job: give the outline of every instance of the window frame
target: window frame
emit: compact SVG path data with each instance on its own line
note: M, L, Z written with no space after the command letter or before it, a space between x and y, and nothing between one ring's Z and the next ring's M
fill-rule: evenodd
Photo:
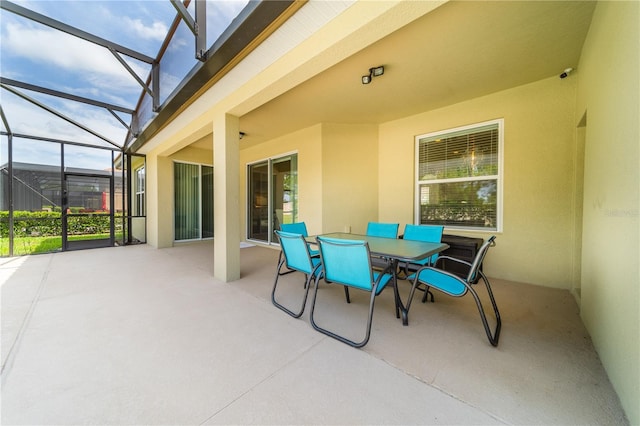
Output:
M137 217L141 217L146 215L145 193L146 179L146 165L142 165L134 170L135 181L134 188L134 211L132 216Z
M503 213L504 179L504 118L500 118L481 122L418 135L414 139L414 159L415 163L414 186L414 224L421 224L421 206L420 201L421 197L420 186L427 184L438 184L487 180L495 180L497 189L496 200L496 227L492 228L468 226L444 225L446 229L450 229L480 232L502 232L504 212ZM498 169L497 174L480 176L433 179L420 180L420 141L427 138L450 135L454 133L472 133L473 130L492 125L497 125L498 129L498 152L497 165Z

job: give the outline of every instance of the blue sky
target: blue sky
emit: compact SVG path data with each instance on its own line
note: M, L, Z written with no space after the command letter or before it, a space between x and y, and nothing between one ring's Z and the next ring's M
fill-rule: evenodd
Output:
M0 18L0 74L4 77L127 107L133 110L143 89L109 51L101 47L2 10ZM177 12L168 0L119 1L68 0L30 1L13 0L16 4L152 57L156 56ZM3 89L0 92L0 102L13 132L46 136L104 146L109 144ZM106 110L19 89L24 93L103 135L121 146L127 130ZM195 42L186 25L182 24L164 57L172 63L161 64L161 98L162 101L196 63L194 56ZM247 4L247 0L207 1L207 45L212 44ZM146 80L150 67L142 62L122 56L141 79ZM127 124L131 118L126 114L118 114Z

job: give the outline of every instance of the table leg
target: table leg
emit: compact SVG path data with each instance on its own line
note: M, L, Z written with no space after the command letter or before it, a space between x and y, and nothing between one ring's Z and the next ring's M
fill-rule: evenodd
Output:
M397 282L397 274L398 260L396 259L391 260L394 292L395 301L396 309L396 317L399 319L401 314L402 318L402 322L404 326L408 326L408 311L404 305L399 294Z

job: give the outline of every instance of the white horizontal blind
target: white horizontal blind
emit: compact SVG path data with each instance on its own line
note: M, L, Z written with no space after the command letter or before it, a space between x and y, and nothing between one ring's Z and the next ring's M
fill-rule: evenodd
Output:
M419 180L431 180L461 178L480 176L492 176L498 174L498 123L468 130L427 137L419 139Z
M499 221L500 193L501 185L500 178L501 120L442 132L418 136L416 140L416 214L421 224L440 224L450 227L497 230Z

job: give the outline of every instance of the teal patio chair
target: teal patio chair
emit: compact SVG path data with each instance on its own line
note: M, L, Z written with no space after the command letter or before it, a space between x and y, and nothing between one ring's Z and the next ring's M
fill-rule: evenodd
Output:
M441 243L444 227L445 226L437 225L420 225L406 224L402 238L406 240ZM434 254L433 256L417 261L405 262L402 267L407 280L412 280L415 276L411 273L423 266L430 265L435 265L440 254ZM431 294L431 298L433 302L433 294L430 293L428 288L420 285L417 289L425 292L421 302L425 303L429 294Z
M326 282L345 285L345 289L353 288L370 292L369 310L365 334L363 340L356 342L320 326L316 323L314 315L318 294L318 283L320 276L316 277L316 286L310 312L310 320L314 329L351 346L359 348L367 344L370 337L375 298L387 285L394 278L388 269L382 272L376 272L372 270L370 253L368 245L365 241L346 240L323 237L317 237L323 268L322 276Z
M293 233L300 234L307 238L308 234L305 222L294 222L296 223L281 224L280 226L280 230L289 233Z
M305 222L294 222L296 223L282 224L280 226L280 230L289 233L299 234L304 237L308 237L308 234ZM312 249L308 245L311 256L319 256L319 251Z
M367 226L366 235L369 236L389 238L397 238L398 234L399 224L394 223L369 222ZM376 256L372 256L372 266L376 269L381 270L385 268L390 265L389 259L384 258Z
M501 320L499 312L489 281L480 268L489 248L495 245L495 236L491 236L480 248L473 262L471 263L448 256L440 256L440 259L446 259L450 261L463 263L471 268L466 278L462 278L456 275L436 268L432 266L425 266L421 268L415 273L414 280L409 296L406 309L409 310L414 293L418 285L422 284L429 288L433 288L438 290L445 294L455 297L461 297L469 293L473 296L481 318L482 323L489 341L493 346L497 347L501 328ZM485 286L494 312L496 323L495 329L492 331L488 323L486 315L481 301L474 287L479 284L481 279Z
M302 234L296 233L290 233L277 230L275 232L279 239L281 247L281 253L276 272L275 280L271 296L272 303L277 307L293 317L298 318L303 314L310 286L312 280L320 275L322 267L319 257L312 257L309 251L307 242ZM300 272L305 275L304 294L301 306L298 311L291 310L276 301L276 293L279 277L292 272ZM288 271L284 272L281 270L285 265Z
M390 238L397 238L399 225L398 223L389 223L373 222L369 222L367 226L366 235L369 236L381 237Z

